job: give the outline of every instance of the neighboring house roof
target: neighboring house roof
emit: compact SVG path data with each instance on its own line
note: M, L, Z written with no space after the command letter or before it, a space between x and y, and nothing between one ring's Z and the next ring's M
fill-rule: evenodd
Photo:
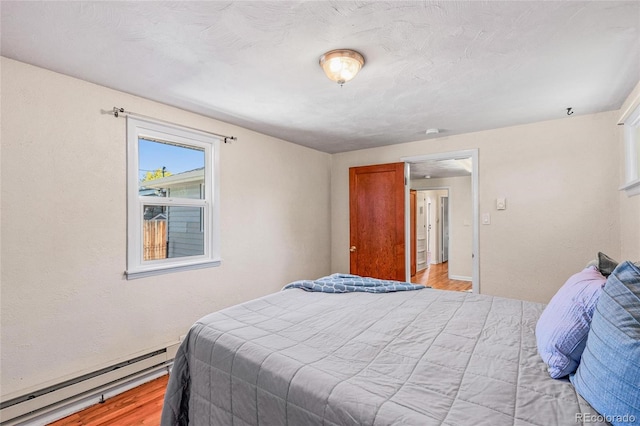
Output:
M152 188L156 189L167 188L178 185L192 183L204 183L204 167L192 170L175 174L161 178L151 180L144 183L144 187L139 190Z
M167 215L165 213L161 213L152 218L149 220L167 220Z

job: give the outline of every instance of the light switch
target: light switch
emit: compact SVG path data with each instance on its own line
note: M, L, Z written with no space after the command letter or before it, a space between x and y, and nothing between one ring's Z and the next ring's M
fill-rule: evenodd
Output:
M484 225L488 225L491 223L490 214L491 213L484 213L482 216L482 224Z
M496 206L497 210L505 210L506 208L506 199L504 198L497 198L496 202Z

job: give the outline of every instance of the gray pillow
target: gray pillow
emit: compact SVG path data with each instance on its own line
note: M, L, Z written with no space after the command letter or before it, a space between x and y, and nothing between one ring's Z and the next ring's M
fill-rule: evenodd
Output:
M618 265L620 263L601 252L598 252L597 259L593 260L586 265L586 267L595 266L600 272L603 276L608 277ZM640 268L640 261L636 261L638 262L633 262L634 265Z
M598 252L598 264L597 266L600 272L603 276L608 277L618 265L618 262L601 252Z

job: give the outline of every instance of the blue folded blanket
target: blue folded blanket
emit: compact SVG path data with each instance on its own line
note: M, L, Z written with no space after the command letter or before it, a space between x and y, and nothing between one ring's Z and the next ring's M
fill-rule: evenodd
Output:
M381 293L401 291L419 290L427 287L420 285L416 285L398 281L376 279L367 277L363 277L355 275L336 273L316 280L302 280L293 282L285 286L282 290L294 288L299 288L306 291L332 293L362 292Z

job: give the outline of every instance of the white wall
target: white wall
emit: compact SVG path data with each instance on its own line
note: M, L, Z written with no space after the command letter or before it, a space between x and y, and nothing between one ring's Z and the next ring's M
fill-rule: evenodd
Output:
M484 293L547 303L568 277L579 270L601 250L615 258L620 256L620 205L618 187L620 183L619 165L621 152L617 121L618 111L599 114L565 117L550 121L338 154L333 155L331 181L332 271L345 271L349 270L348 239L348 167L394 162L403 157L479 148L479 191L480 213L489 212L492 216L492 224L479 227L480 259L480 292ZM495 209L495 199L503 196L507 198L507 210L498 213ZM564 112L559 108L558 116L562 117Z
M473 273L472 247L473 239L472 216L473 218L471 176L463 176L448 178L411 180L411 187L419 190L431 188L437 188L448 187L448 192L450 217L449 230L449 251L448 266L449 276L453 279L466 279L471 280Z
M2 58L1 177L2 244L1 251L1 396L15 394L127 358L134 354L177 340L201 315L275 291L292 280L323 276L330 272L330 155L167 106L4 58ZM238 141L221 147L221 184L222 266L128 281L122 277L126 266L126 121L101 112L114 106L200 129L238 136Z

